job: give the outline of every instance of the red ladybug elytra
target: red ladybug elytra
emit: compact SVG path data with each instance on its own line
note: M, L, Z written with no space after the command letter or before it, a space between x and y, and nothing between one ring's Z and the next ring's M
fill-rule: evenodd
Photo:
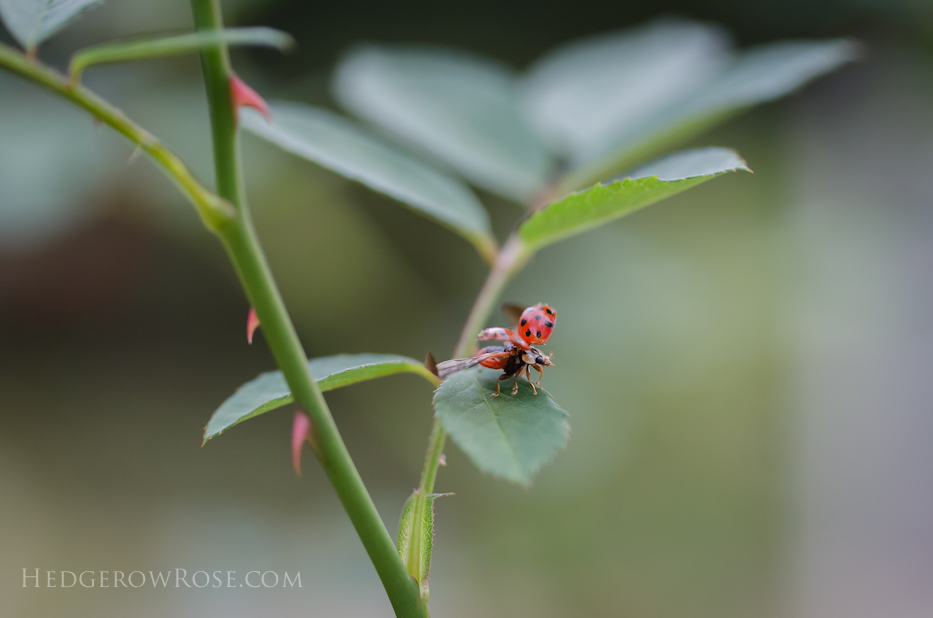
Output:
M551 337L556 320L556 313L550 306L543 304L539 304L525 309L521 315L518 327L519 334L529 345L537 345L544 344Z
M437 364L438 376L443 378L451 374L474 366L478 364L489 368L504 370L498 380L513 378L512 396L518 392L517 379L524 372L535 395L543 374L543 367L553 365L549 355L543 354L533 346L545 343L551 336L556 320L556 311L547 304L539 304L523 310L518 317L518 325L515 331L506 328L496 327L484 329L478 336L479 341L505 341L505 346L488 346L480 350L475 357L460 359L454 359ZM507 313L518 314L516 305L505 305L502 309ZM530 371L532 368L540 373L537 381L532 384ZM499 383L497 380L497 391L494 396L500 395Z

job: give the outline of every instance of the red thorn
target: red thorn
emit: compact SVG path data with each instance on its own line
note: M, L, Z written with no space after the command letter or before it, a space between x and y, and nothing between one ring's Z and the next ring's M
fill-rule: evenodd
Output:
M260 322L254 309L250 308L248 315L247 322L247 340L249 344L252 344L253 338L255 332L260 326Z
M308 439L311 427L311 423L308 416L299 410L295 414L292 433L292 449L293 467L297 475L301 477L301 467L300 469L302 447L306 439Z
M272 122L272 115L269 106L263 98L244 82L235 73L230 76L231 95L234 107L237 110L243 106L255 108L265 117L268 122Z

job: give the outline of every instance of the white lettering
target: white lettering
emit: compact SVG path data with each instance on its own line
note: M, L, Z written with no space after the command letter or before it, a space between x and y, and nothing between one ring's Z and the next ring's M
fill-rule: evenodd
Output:
M192 576L192 583L195 587L200 588L206 587L210 581L210 575L205 571L196 571ZM196 578L198 574L205 574L205 582L203 585L199 585Z
M39 570L37 567L35 570L35 575L27 575L27 569L23 567L23 587L28 587L26 582L27 578L35 578L35 587L39 587Z
M126 572L122 571L78 571L46 571L46 588L71 588L79 585L84 588L114 588L125 587L139 588L146 585L147 579L146 572L138 571ZM243 583L237 584L237 571L213 571L199 570L194 572L189 579L187 570L183 568L174 568L175 588L185 587L190 588L231 588L242 587ZM300 570L292 576L285 570L281 575L275 570L264 571L255 570L247 572L243 580L248 588L274 588L280 585L284 588L303 588ZM173 570L163 571L148 571L148 576L153 588L170 586ZM22 568L22 587L42 587L40 569ZM252 581L254 574L258 581ZM67 581L70 574L72 582Z
M140 571L134 571L129 574L127 580L129 585L135 588L141 587L145 584L146 580L146 574ZM141 584L137 585L133 583L132 576L138 572L141 576Z

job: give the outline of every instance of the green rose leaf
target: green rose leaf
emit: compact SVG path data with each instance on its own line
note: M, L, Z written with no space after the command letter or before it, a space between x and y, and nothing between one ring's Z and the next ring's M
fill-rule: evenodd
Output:
M346 354L312 359L309 363L310 370L320 389L324 392L352 384L402 372L414 373L422 376L433 384L437 384L437 378L418 361L407 357L387 354ZM205 430L204 442L242 421L293 402L293 397L281 371L265 372L242 386L214 412Z
M544 186L554 163L527 123L520 109L517 74L498 62L463 52L439 48L365 46L352 51L341 60L334 77L334 91L343 106L355 114L426 150L449 165L474 184L510 199L525 200Z
M683 20L664 18L638 27L573 40L545 54L530 67L523 83L524 107L535 128L552 147L576 160L592 149L594 144L630 125L637 125L657 111L706 83L730 57L729 36L720 27Z
M732 150L721 148L704 148L679 152L648 164L624 178L604 184L598 184L553 202L527 219L520 227L518 233L530 252L557 241L599 226L727 172L741 170L750 171L743 160Z
M415 159L337 115L326 110L298 103L275 102L270 105L275 121L271 124L254 111L245 109L240 116L244 128L289 152L311 161L387 195L454 231L473 243L485 258L491 259L495 251L495 240L491 231L488 214L473 193L459 180Z
M428 580L430 572L434 530L434 502L436 498L450 494L429 494L422 499L417 490L409 498L404 505L399 524L397 549L400 557L407 567L410 575L418 582L422 598L427 599L429 595Z
M0 17L12 36L25 50L34 50L42 42L63 28L83 11L102 0L0 0Z
M847 40L823 41L786 41L750 49L719 65L717 70L689 91L671 99L666 105L659 105L650 113L609 127L573 156L573 166L568 183L572 188L579 188L593 181L627 168L695 136L751 107L790 94L810 81L858 58L859 47L855 42Z
M518 380L519 391L515 396L511 395L512 380L504 381L501 395L496 398L496 383L501 372L483 368L475 368L454 374L443 381L435 393L434 404L437 415L455 443L465 452L480 470L523 485L529 485L534 475L569 440L570 428L567 412L559 407L549 393L539 387L537 397L525 379Z

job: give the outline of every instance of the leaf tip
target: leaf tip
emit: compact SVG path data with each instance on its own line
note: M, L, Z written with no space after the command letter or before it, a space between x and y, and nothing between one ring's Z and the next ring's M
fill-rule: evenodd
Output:
M252 344L255 331L259 328L260 322L254 308L250 308L247 319L247 338L248 344Z
M266 101L253 89L249 86L236 74L231 74L230 80L231 96L235 111L242 107L251 107L259 111L270 124L273 121L270 107Z

